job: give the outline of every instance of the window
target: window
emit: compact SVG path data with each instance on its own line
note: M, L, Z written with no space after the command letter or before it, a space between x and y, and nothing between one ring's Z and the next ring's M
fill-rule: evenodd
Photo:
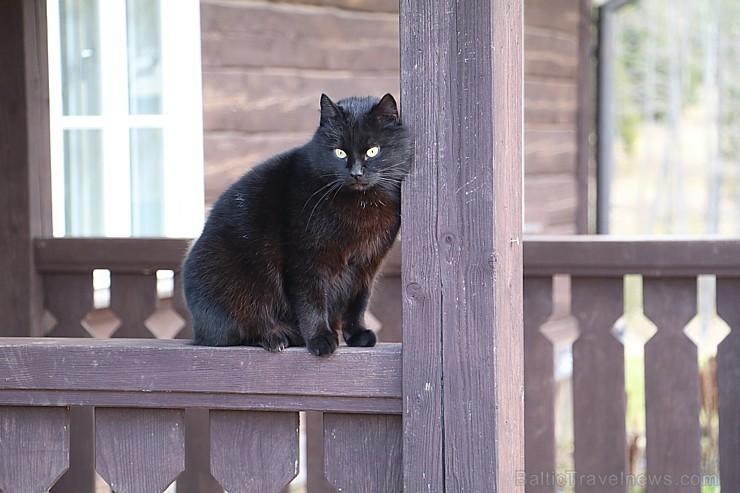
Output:
M600 51L599 182L598 230L603 233L626 234L706 234L740 235L740 51L740 3L735 0L692 1L636 0L608 0L600 9L601 47Z
M199 0L50 0L48 6L53 215L55 236L194 236L199 232L204 215L199 7Z

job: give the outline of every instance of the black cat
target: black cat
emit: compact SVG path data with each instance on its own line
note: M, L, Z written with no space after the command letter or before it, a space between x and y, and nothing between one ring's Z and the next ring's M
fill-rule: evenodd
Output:
M400 123L396 102L389 93L382 98L346 98L335 103L322 94L320 125L309 143L271 158L244 175L219 197L200 235L183 263L184 295L194 320L194 344L215 346L252 344L275 352L289 346L306 346L313 355L325 356L336 350L340 328L348 346L374 346L376 335L364 326L363 319L375 274L396 237L400 224L400 188L411 162L411 143L406 128Z

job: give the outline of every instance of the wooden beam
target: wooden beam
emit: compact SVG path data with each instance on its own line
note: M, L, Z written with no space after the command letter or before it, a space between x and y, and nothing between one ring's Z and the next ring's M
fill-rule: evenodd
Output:
M403 120L411 127L416 149L414 170L406 183L403 196L404 376L404 491L474 491L517 492L523 489L515 484L516 472L523 470L522 290L521 252L522 98L522 1L512 0L474 0L463 2L437 0L425 2L401 2L401 76Z
M290 348L278 354L251 347L197 347L179 340L5 338L0 340L0 386L0 405L92 405L96 406L245 408L272 410L324 410L359 412L401 413L401 344L381 344L373 348L340 347L331 358L315 358L303 348ZM136 378L132 378L131 368L139 369Z
M4 3L0 24L0 177L0 270L3 274L0 283L0 315L3 320L0 336L42 335L41 284L33 266L32 237L51 234L48 90L45 0L14 0Z

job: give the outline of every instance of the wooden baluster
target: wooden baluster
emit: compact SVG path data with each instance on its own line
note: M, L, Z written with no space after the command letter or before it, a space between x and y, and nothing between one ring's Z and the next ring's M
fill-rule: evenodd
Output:
M210 444L209 409L185 409L185 471L177 478L177 493L223 493L223 489L210 473Z
M542 334L540 328L552 313L553 307L553 286L552 277L525 277L523 290L524 318L524 384L525 392L524 413L525 445L525 476L538 478L555 472L554 389L554 363L553 346L549 339ZM525 483L525 492L530 493L555 492L555 484L544 484L536 478Z
M184 414L182 410L163 409L97 408L95 412L96 434L96 470L116 493L139 492L145 493L162 492L171 484L185 467L184 446Z
M327 480L325 475L324 458L324 428L323 413L316 411L306 411L304 425L306 436L306 487L308 492L315 493L335 493L335 489Z
M598 477L621 476L627 471L626 433L626 404L624 370L624 347L611 331L616 321L623 313L623 277L599 278L571 277L572 305L571 312L578 321L579 336L573 345L574 450L574 465L578 475L594 475ZM625 485L597 485L581 484L576 483L576 492L625 492Z
M298 473L299 444L299 428L298 413L287 412L239 411L220 411L212 410L210 418L211 432L211 474L229 493L252 492L277 493L283 490Z
M45 408L15 407L0 407L0 489L6 493L47 491L62 474L69 464L69 413L68 408L49 407Z
M51 337L91 337L90 333L81 325L81 321L93 308L93 285L92 272L78 274L44 274L43 279L44 306L56 320L56 324L47 335Z
M193 337L192 326L193 322L192 317L186 305L183 292L182 281L182 277L180 272L176 271L174 273L174 284L171 308L184 320L185 324L175 337L189 339Z
M354 493L401 492L403 488L402 467L402 420L400 415L372 415L324 413L324 455L326 478L340 492Z
M656 478L671 478L673 485L665 481L650 487L650 493L700 493L700 486L678 485L682 477L698 477L701 472L700 450L699 395L698 359L696 346L682 331L695 314L697 306L696 278L644 278L643 282L644 311L646 316L657 325L658 331L645 346L646 450L648 476Z
M141 338L153 338L154 336L144 324L148 317L155 311L157 304L157 297L156 276L154 272L147 273L111 272L111 285L110 289L111 297L110 309L121 319L121 324L112 337Z
M717 357L717 372L719 403L719 462L722 491L740 491L740 469L737 465L740 461L740 302L740 278L723 278L717 277L717 314L730 326L731 332L718 346Z

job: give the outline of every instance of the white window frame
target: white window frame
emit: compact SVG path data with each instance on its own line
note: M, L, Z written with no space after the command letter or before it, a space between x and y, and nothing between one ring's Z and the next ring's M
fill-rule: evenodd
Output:
M164 194L164 229L161 236L176 237L194 237L201 231L204 215L204 189L200 27L200 5L198 0L161 0L161 20L163 88L162 115L129 115L127 49L126 0L97 0L99 6L102 115L88 116L63 116L59 0L49 0L47 4L48 28L52 201L53 205L53 236L64 236L66 231L64 163L64 131L70 129L102 129L104 236L127 237L132 235L130 128L163 128Z

